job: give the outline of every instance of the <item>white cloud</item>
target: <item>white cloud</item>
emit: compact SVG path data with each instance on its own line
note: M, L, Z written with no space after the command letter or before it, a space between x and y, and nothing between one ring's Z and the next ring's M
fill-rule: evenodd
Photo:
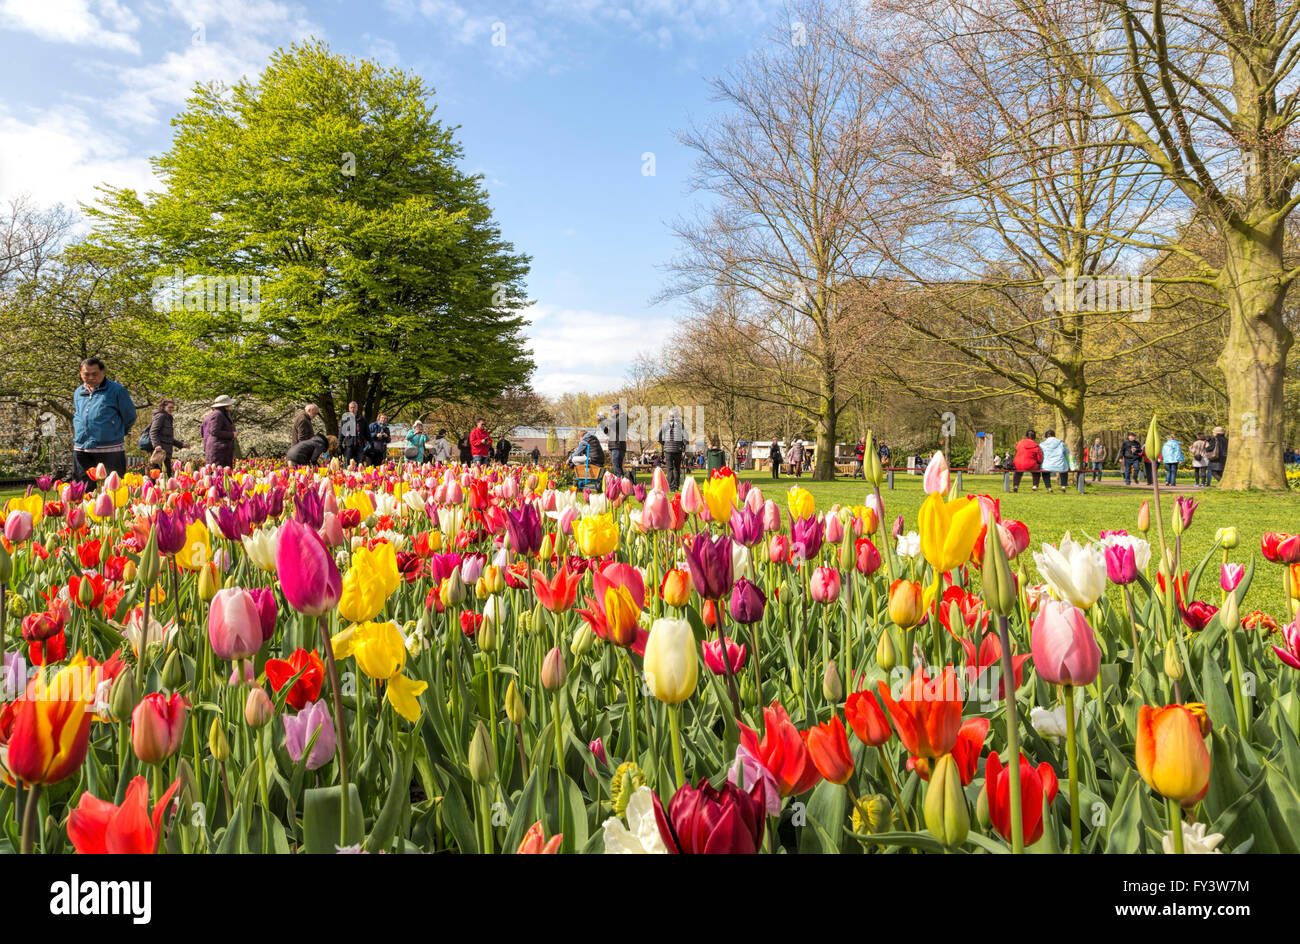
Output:
M138 18L115 0L0 0L0 27L32 34L48 42L95 46L139 54L139 44L130 34L140 26Z
M63 203L76 212L76 202L95 202L98 196L95 186L102 183L132 187L142 192L159 187L148 161L116 138L105 133L80 110L72 106L44 111L37 120L28 123L0 109L0 200L22 193L29 193L36 203L47 206Z
M671 316L626 316L536 303L524 312L531 325L526 332L537 368L533 380L534 389L546 396L554 396L567 392L603 392L615 389L626 383L626 371L638 354L659 350L667 339L673 323Z

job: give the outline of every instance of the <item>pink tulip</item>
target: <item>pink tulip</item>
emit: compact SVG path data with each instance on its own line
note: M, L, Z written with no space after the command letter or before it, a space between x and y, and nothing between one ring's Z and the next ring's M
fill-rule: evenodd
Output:
M4 536L10 543L15 544L26 541L33 532L33 516L29 511L12 511L4 520Z
M319 534L322 540L327 547L335 548L343 545L345 540L341 524L336 513L327 511L324 516Z
M1135 560L1135 551L1132 544L1128 542L1105 545L1104 552L1108 577L1113 584L1124 585L1131 583L1137 578L1138 572Z
M666 495L670 491L667 477L663 468L660 466L653 469L651 481L651 490L663 491Z
M116 491L121 485L121 479L117 472L111 472L104 481L106 490L111 491L109 492Z
M77 505L70 508L68 512L68 525L71 530L75 532L84 526L86 517L84 509L81 505Z
M832 508L830 513L826 518L825 540L832 544L837 544L842 540L844 533L844 528L838 514L837 508Z
M841 579L839 571L835 568L824 566L819 566L814 571L810 580L810 590L813 600L820 603L833 603L839 598L841 587Z
M185 732L184 728L188 711L188 702L179 694L174 694L167 698L157 692L145 696L133 711L131 721L131 734L132 746L137 757L144 763L159 763L172 755L179 749Z
M102 489L95 497L93 505L93 511L94 515L100 518L110 517L114 514L115 508L111 492Z
M1085 686L1097 679L1100 663L1100 650L1093 630L1080 609L1067 602L1052 600L1043 600L1032 626L1031 637L1031 648L1035 669L1040 677L1049 683Z
M764 508L764 500L761 488L755 486L751 486L746 493L744 500L745 507L753 514L760 514Z
M769 543L769 561L772 563L788 563L790 551L789 538L783 534L775 534L771 536Z
M577 508L571 504L560 513L559 522L559 528L561 532L572 537L572 525L577 516Z
M445 503L451 505L459 505L463 503L464 499L463 485L457 481L452 481L446 489Z
M337 497L333 489L329 487L326 491L323 497L322 509L324 513L337 515L339 508Z
M641 520L643 528L648 530L663 531L671 530L672 520L670 501L666 492L655 489L647 493L643 508Z
M716 675L726 675L726 666L722 657L722 643L717 640L710 639L701 642L703 659L707 667ZM746 659L746 645L738 644L730 637L726 637L726 650L733 674L739 672L744 666Z
M687 476L681 490L681 507L686 514L698 514L705 504L698 484L693 476Z
M321 616L333 609L341 595L341 578L333 558L315 531L293 519L287 519L280 528L276 558L277 572L286 601L295 610L308 616Z
M503 482L501 486L501 495L503 499L512 500L518 497L519 491L519 484L516 476L510 474Z
M765 532L775 532L780 531L782 526L780 509L776 502L769 499L764 502L762 506L762 518L763 528Z
M218 590L209 605L208 634L214 653L221 659L226 661L249 658L259 650L264 642L261 613L255 599L249 591L237 587Z
M950 479L949 467L946 456L942 452L936 451L932 457L923 475L923 488L926 494L936 493L945 494L949 491Z
M1237 588L1244 576L1244 568L1241 564L1224 562L1221 567L1221 587L1225 593L1231 593Z

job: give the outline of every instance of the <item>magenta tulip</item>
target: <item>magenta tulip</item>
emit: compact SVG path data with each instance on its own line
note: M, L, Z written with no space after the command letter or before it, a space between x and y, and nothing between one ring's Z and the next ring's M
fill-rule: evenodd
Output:
M1241 564L1224 562L1221 566L1221 587L1225 593L1230 593L1236 590L1243 578L1244 574L1244 569Z
M1092 628L1088 623L1082 610L1065 601L1044 600L1032 625L1031 648L1035 669L1040 677L1049 683L1085 686L1096 680L1100 665L1100 651Z
M701 642L703 659L709 669L716 675L724 675L728 673L722 657L722 644L717 640L706 640ZM731 637L725 639L727 656L730 663L732 673L739 673L746 662L746 648L744 644L737 644Z
M281 526L276 554L276 565L282 591L288 604L295 610L309 616L321 616L333 609L341 595L341 579L336 565L327 548L314 530L290 518Z
M255 603L259 615L262 638L264 642L269 640L274 633L276 627L278 611L274 591L270 588L251 588L249 592Z
M1132 543L1105 544L1104 553L1108 577L1112 583L1119 585L1126 585L1137 579L1138 571L1135 560L1135 551Z

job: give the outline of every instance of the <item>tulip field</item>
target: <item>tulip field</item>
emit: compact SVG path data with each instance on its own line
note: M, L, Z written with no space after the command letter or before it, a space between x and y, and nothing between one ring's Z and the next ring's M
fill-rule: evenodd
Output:
M939 454L907 498L886 490L873 462L863 483L835 483L836 504L798 482L743 480L725 468L671 493L661 471L644 485L606 475L599 489L555 488L556 471L523 465L289 468L274 462L178 469L175 477L97 474L89 487L46 479L4 502L0 574L4 667L0 739L0 851L58 853L1019 853L1227 853L1300 851L1300 620L1300 538L1282 500L1269 530L1213 517L1228 504L1144 490L1140 512L1114 516L1080 496L1041 498L1062 528L1017 521L994 496L961 493Z

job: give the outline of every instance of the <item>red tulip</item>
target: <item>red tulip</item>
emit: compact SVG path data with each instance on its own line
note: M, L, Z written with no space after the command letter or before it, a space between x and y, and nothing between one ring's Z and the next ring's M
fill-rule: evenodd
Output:
M893 733L884 711L880 706L874 694L865 690L851 693L845 703L845 717L857 737L866 745L876 747L888 742Z
M145 696L132 713L131 726L132 745L137 757L144 763L159 763L174 754L181 745L189 705L181 694L173 694L168 698L156 692Z
M1045 762L1034 769L1022 753L1019 760L1023 835L1026 845L1031 845L1041 838L1043 831L1043 799L1045 795L1049 806L1057 794L1058 782L1054 770ZM985 770L989 817L999 834L1010 842L1011 836L1010 768L1004 767L999 755L994 752L989 755Z
M756 854L761 846L765 826L764 789L761 779L747 792L728 782L719 790L712 787L706 777L693 787L687 784L678 789L665 813L657 793L652 794L656 821L661 836L670 854Z
M853 774L854 766L844 726L838 715L834 715L830 721L819 725L803 733L816 769L827 780L838 785L844 785Z
M1274 532L1266 532L1261 537L1261 550L1264 557L1268 560L1275 563L1293 564L1300 563L1300 534L1290 534Z
M148 810L148 787L145 777L137 776L129 783L121 808L88 792L82 793L78 805L69 816L67 827L69 840L79 854L150 854L155 852L162 833L162 822L180 785L180 778L176 779L160 798L151 815Z
M289 689L284 702L296 711L302 711L306 705L319 699L324 677L325 665L316 651L298 648L286 659L271 659L266 662L265 671L272 688L277 694L298 672L303 673Z
M984 635L977 653L974 643L964 638L959 640L965 651L967 661L965 667L968 681L978 682L982 675L992 667L1000 672L1002 652L1000 640L996 632L989 632ZM1011 658L1016 689L1023 683L1023 663L1030 658L1029 654L1018 655L1013 652ZM997 698L1002 699L1006 697L1004 679L999 678Z
M801 794L812 788L822 777L813 762L806 743L779 702L774 702L772 706L764 710L765 734L760 743L757 733L742 722L738 722L741 744L775 777L781 797Z
M581 582L581 575L571 573L565 563L556 573L549 583L541 571L532 572L533 585L538 599L547 610L558 613L566 611L572 607L575 601L577 590Z
M881 554L872 541L868 538L860 538L855 543L856 556L855 565L858 572L868 576L876 572L880 567L883 561Z
M960 726L963 702L954 668L949 664L937 677L928 677L923 666L919 666L911 679L904 687L898 700L894 700L887 685L883 681L878 683L878 691L903 744L912 756L930 758L938 757L953 750Z

